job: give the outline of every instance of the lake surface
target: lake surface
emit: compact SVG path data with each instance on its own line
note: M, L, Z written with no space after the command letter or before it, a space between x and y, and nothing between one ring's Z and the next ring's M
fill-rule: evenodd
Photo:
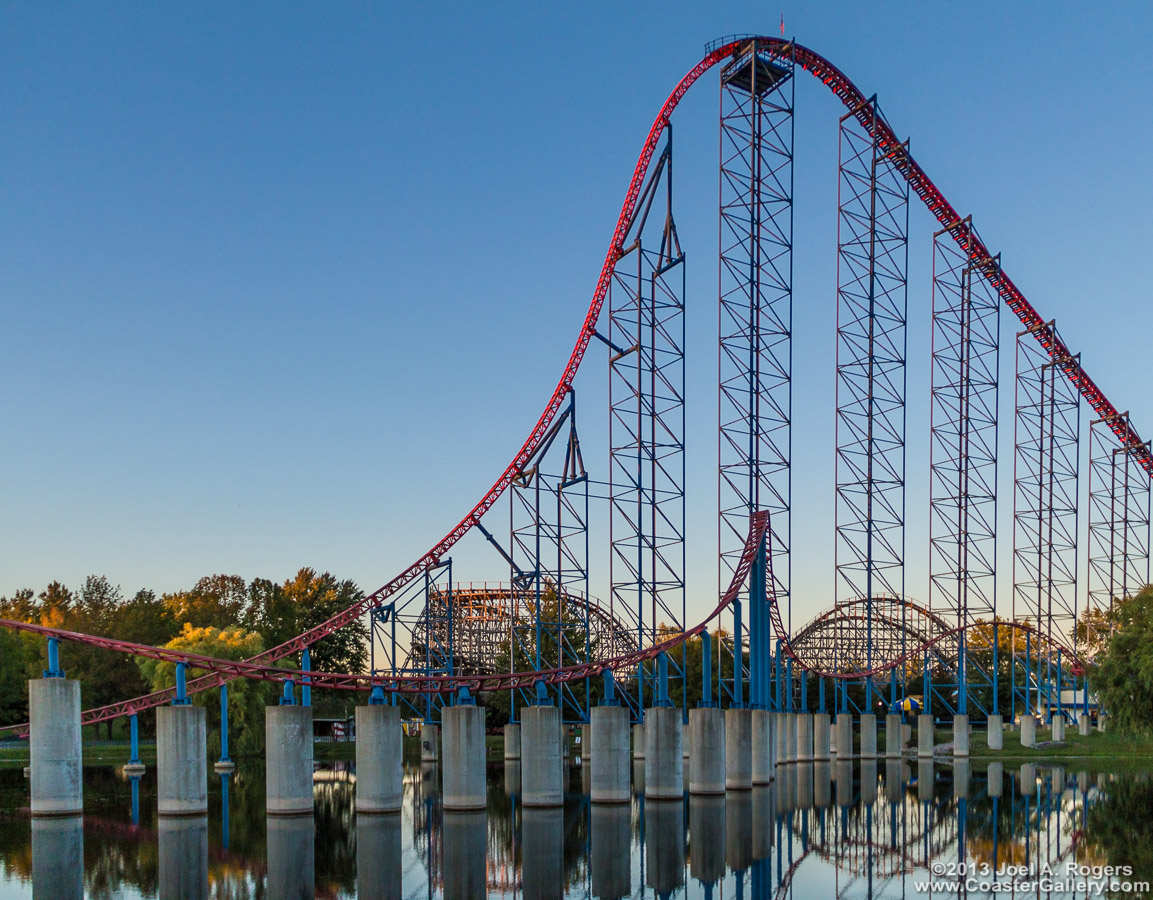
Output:
M634 797L630 806L591 806L586 769L574 768L563 810L523 809L519 801L519 764L490 765L488 813L444 813L435 766L405 768L403 812L392 816L358 816L354 810L355 770L348 762L317 767L315 815L299 819L264 816L264 774L261 764L243 764L231 778L211 774L208 818L157 820L154 767L141 779L127 779L113 769L86 768L84 819L29 819L27 783L18 767L0 771L0 898L156 897L285 900L300 898L648 898L828 898L1153 896L1124 883L1153 880L1153 782L1145 772L1113 773L1040 764L1006 765L978 762L960 766L878 761L783 766L774 785L720 797L658 802L643 800L643 764L634 764ZM1103 866L1131 867L1131 875L1104 873Z

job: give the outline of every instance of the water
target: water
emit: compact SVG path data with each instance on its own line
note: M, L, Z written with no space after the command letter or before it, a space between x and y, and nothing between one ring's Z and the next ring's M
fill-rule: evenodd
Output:
M171 898L451 898L507 897L880 898L930 896L931 869L939 872L932 896L1004 896L984 889L981 882L999 882L1003 892L1015 876L984 871L1017 867L1018 897L1090 897L1113 881L1105 896L1152 896L1148 890L1124 890L1124 882L1153 879L1153 783L1145 772L1107 773L1031 764L953 766L881 761L877 763L800 764L781 768L777 784L747 792L661 803L643 800L643 765L635 764L632 805L593 807L588 802L588 770L574 769L563 810L523 810L518 801L519 765L490 765L488 813L446 813L440 807L436 767L406 767L403 813L391 816L357 816L353 807L355 775L351 763L332 763L316 770L316 815L302 818L265 817L262 766L242 764L233 777L210 776L209 817L157 820L154 767L141 779L129 780L110 769L86 769L84 820L31 820L27 814L27 784L19 768L0 770L0 898L158 897ZM1068 866L1131 866L1133 875L1110 877L1068 873ZM962 863L968 867L969 889L944 884Z

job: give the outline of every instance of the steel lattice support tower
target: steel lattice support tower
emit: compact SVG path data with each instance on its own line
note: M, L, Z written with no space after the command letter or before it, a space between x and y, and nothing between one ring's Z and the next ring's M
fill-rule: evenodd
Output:
M1116 601L1131 595L1149 582L1150 481L1131 448L1118 446L1115 434L1117 423L1106 419L1098 419L1089 424L1089 454L1088 603L1084 620L1087 651L1094 652L1102 638L1100 626L1109 626L1099 616L1110 611ZM1119 414L1125 428L1130 426L1128 412Z
M1016 343L1013 574L1013 621L1031 620L1047 638L1072 636L1077 618L1079 441L1080 435L1080 398L1074 382L1081 365L1077 356L1053 360L1031 329L1018 333ZM1025 658L1025 709L1030 708L1029 691L1035 692L1035 708L1041 708L1042 688L1039 659L1030 659L1031 649ZM1021 652L1026 649L1014 630L1012 655L1015 668Z
M992 620L996 612L996 548L999 327L1000 298L991 285L997 281L997 260L973 265L968 251L973 245L973 225L968 217L934 234L930 440L929 609L945 617L952 627L965 626L978 619ZM962 632L957 674L960 686L972 680ZM966 690L960 689L959 712L966 713Z
M904 595L906 333L909 187L898 167L907 155L907 144L882 145L872 136L879 133L876 123L882 118L875 97L841 118L839 145L836 392L836 468L835 551L836 595L843 599L863 598L870 603L877 594ZM872 668L872 638L867 635L867 668ZM871 628L872 609L868 610L866 628Z
M639 646L655 643L662 627L680 633L685 624L685 475L684 260L673 216L671 125L667 143L643 188L613 272L608 301L609 389L610 611L619 616L624 609L636 614ZM637 715L643 718L645 670L638 672ZM683 644L674 661L674 677L683 677Z
M763 509L771 512L767 552L772 554L773 589L791 628L790 572L791 448L793 116L795 85L792 60L771 58L766 47L753 42L722 70L720 90L719 397L719 583L726 585L740 557L751 513ZM750 595L750 701L757 706L768 705L771 636L764 595ZM740 659L742 651L735 646L734 657Z

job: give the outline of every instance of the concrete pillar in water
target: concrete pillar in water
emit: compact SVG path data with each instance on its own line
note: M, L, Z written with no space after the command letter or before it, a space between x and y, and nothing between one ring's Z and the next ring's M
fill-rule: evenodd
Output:
M562 900L564 893L564 810L558 807L544 808L526 807L521 812L522 897L526 900Z
M639 798L643 797L645 793L645 760L633 760L631 764L632 778L632 790L634 795Z
M521 764L519 760L506 760L504 764L504 788L506 793L510 796L520 793L521 787Z
M747 869L752 861L752 789L729 794L726 798L725 845L726 864L735 872Z
M1081 713L1078 717L1078 731L1081 736L1088 736L1091 731L1091 717L1085 713Z
M504 726L504 737L503 756L505 760L519 760L521 757L521 727L519 723L509 723Z
M689 715L690 741L693 747L689 763L689 790L691 795L724 795L726 786L725 749L725 719L723 710L703 707L690 710Z
M29 729L31 804L31 816L59 816L80 815L83 807L81 768L80 682L57 677L29 680Z
M442 726L444 730L443 753L443 809L457 811L484 810L487 804L486 785L486 751L483 707L463 704L442 709ZM522 780L527 783L527 775L522 757ZM526 748L522 745L522 756Z
M563 786L561 752L561 710L555 706L532 706L521 709L522 765L522 802L525 807L557 807L563 805Z
M831 802L831 763L827 761L818 761L814 763L813 776L813 784L814 806L821 808L829 806Z
M591 724L586 724L581 726L580 733L580 745L581 747L580 756L582 763L586 768L591 759Z
M206 816L179 817L165 816L158 820L158 900L206 900L209 895L208 870L208 828Z
M266 707L266 809L269 816L306 814L313 812L313 710L311 706L285 705Z
M48 816L32 818L31 826L32 880L34 898L40 900L84 900L83 819L79 816Z
M683 796L683 734L681 709L671 707L652 707L646 711L645 732L646 741L645 762L645 797L652 800L680 800Z
M1031 763L1025 763L1020 766L1019 780L1019 792L1022 797L1032 796L1036 789L1037 770L1035 764Z
M853 774L853 764L849 758L839 758L836 767L836 786L835 793L837 806L851 806L854 797Z
M159 706L156 719L157 780L158 812L160 816L175 815L207 815L207 761L205 708L191 705ZM309 786L311 799L311 769L309 770ZM311 740L311 726L308 734Z
M1003 750L1003 715L988 715L987 736L987 745L990 750Z
M814 714L804 712L796 714L796 758L798 762L807 762L814 760L814 727L815 721Z
M1054 716L1051 726L1051 739L1054 741L1064 741L1066 724L1064 716L1060 714Z
M674 801L662 800L646 803L645 844L647 863L647 881L658 897L669 896L683 885L685 842L683 802L679 798ZM653 720L646 717L646 727L652 730ZM679 721L679 710L669 710L677 712Z
M272 898L309 898L315 897L315 819L312 814L291 816L271 815L267 817L266 826L267 887L265 896ZM282 707L308 709L312 707Z
M691 796L689 804L689 825L692 838L690 845L690 874L704 886L712 885L722 879L725 873L725 810L726 802L724 796Z
M935 744L934 725L934 717L929 714L920 714L918 718L918 758L932 758Z
M987 791L990 798L1001 798L1003 790L1003 777L1004 771L1002 762L991 762L988 767L987 774Z
M402 900L401 816L387 816L358 814L356 826L356 859L357 897L363 900Z
M838 756L837 743L837 715L835 712L830 715L830 752L831 756Z
M853 742L852 715L847 712L837 713L836 724L836 753L838 760L848 760L853 758Z
M402 794L402 727L400 719L400 708L396 706L372 704L355 708L356 766L355 804L357 813L392 813L400 811Z
M630 853L632 838L631 808L626 805L593 805L590 815L591 839L589 870L590 868L593 896L600 898L622 898L630 895L631 885L631 864ZM627 740L624 747L627 753Z
M725 782L727 790L750 790L752 786L752 719L750 710L729 708L725 712L725 761L726 771Z
M776 713L775 718L774 740L775 750L775 762L777 766L785 765L790 761L787 734L790 728L796 728L789 713Z
M751 759L751 780L753 785L766 785L775 777L773 754L774 714L766 710L758 709L751 711L751 722L752 732L750 749Z
M814 764L810 762L798 762L796 771L797 803L799 809L811 809L814 804Z
M829 761L831 755L830 732L830 721L827 713L812 714L813 756L814 761Z
M970 769L971 763L967 757L955 758L953 775L954 791L954 798L959 800L967 798L969 793L970 779Z
M1021 731L1020 738L1022 747L1032 747L1036 742L1036 734L1037 722L1035 717L1031 715L1025 715L1020 719Z
M626 707L601 705L591 708L590 741L591 757L590 762L591 776L590 799L592 803L627 803L631 802L629 730L629 711Z
M421 725L421 762L435 762L439 760L439 749L440 727L426 722Z
M923 801L933 800L935 783L934 764L933 758L923 758L918 760L918 798Z
M891 804L896 804L900 802L903 792L903 761L889 757L886 761L885 776L884 780L886 801Z
M786 753L786 762L794 764L797 760L797 713L784 713L784 725L786 733L785 747Z
M901 714L886 714L885 737L886 742L885 757L891 759L900 758L903 754L903 724Z
M487 895L486 860L487 848L487 824L485 811L446 812L443 817L442 835L443 839L443 896L455 900L483 900ZM449 745L448 724L445 720L446 752ZM477 707L454 707L450 709L477 709Z
M969 719L968 715L954 715L954 730L953 753L954 757L968 758L969 754Z
M878 764L875 757L863 759L861 764L860 787L861 803L866 806L871 805L876 802L877 796Z
M645 732L645 725L642 723L633 725L632 730L633 752L633 758L644 760L646 749Z
M875 759L877 755L877 722L876 715L872 713L865 713L860 715L860 727L861 731L860 748L860 758L865 759Z

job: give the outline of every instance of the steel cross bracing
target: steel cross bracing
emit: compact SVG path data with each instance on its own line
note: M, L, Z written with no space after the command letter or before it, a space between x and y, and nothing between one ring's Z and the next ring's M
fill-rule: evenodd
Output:
M896 164L907 156L907 145L896 143L885 146L877 139L883 119L874 98L841 118L838 203L836 402L835 548L836 596L846 599L863 598L870 604L876 594L904 595L906 329L909 186ZM866 623L866 669L873 669L870 614Z
M1089 432L1088 576L1088 603L1083 620L1087 653L1095 653L1106 636L1109 623L1106 617L1115 602L1135 593L1149 582L1150 516L1150 480L1131 449L1117 446L1112 437L1113 423L1100 419L1091 422ZM1120 413L1121 418L1128 419L1128 413Z
M791 452L793 114L795 83L791 58L774 60L768 47L752 41L723 68L720 81L720 182L718 410L719 587L727 582L741 551L745 525L752 510L769 510L772 524L767 550L772 555L775 596L791 612L790 590ZM749 702L756 708L769 704L769 623L762 593L749 596L750 673ZM736 646L743 647L743 635L734 628ZM744 700L722 685L738 706ZM734 648L734 659L743 659L743 651Z
M996 259L972 264L969 249L974 244L971 219L966 218L934 234L930 439L929 608L956 625L965 625L977 619L992 621L996 612L997 457L1000 302L983 269L1000 264ZM971 680L989 681L989 672L968 672L969 658L963 642L958 649L958 712L967 713L965 685Z
M561 413L596 326L619 260L624 255L649 170L676 108L690 88L707 71L749 52L751 48L809 72L839 98L863 129L943 228L954 224L960 216L859 89L837 67L812 50L794 42L765 36L735 39L711 46L704 57L684 76L665 100L643 143L580 333L544 410L518 452L467 514L425 553L387 583L321 624L252 658L250 664L259 667L295 653L389 602L445 559L455 543L479 524L529 462L546 438L555 419ZM1074 356L1051 324L1046 322L1002 269L986 267L981 272L1051 361L1069 360ZM1062 370L1065 376L1143 469L1153 470L1153 458L1130 421L1119 412L1080 365ZM162 691L85 711L82 721L87 725L169 702L171 693ZM189 682L190 693L213 688L236 676L236 668L221 669ZM993 259L978 237L968 251L975 266Z
M685 628L685 475L684 260L673 215L672 130L653 172L641 192L634 215L624 233L628 240L614 269L608 308L609 384L610 610L633 610L637 621L639 646L656 643L663 634L678 634ZM635 714L644 719L646 672L638 668ZM683 648L673 661L672 678L683 678Z
M1016 339L1013 572L1012 620L1034 621L1051 641L1073 640L1075 649L1079 649L1073 630L1077 619L1080 403L1074 385L1080 359L1072 357L1054 360L1040 347L1031 331L1020 332ZM1023 664L1022 697L1027 709L1039 709L1049 694L1037 675L1040 660L1034 656L1032 646L1019 646L1014 631L1012 655L1016 693L1016 669ZM1055 324L1047 327L1056 334Z

